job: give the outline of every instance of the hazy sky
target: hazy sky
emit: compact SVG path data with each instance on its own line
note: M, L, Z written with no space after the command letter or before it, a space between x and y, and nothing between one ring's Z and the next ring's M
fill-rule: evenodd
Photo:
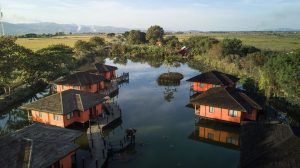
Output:
M272 28L300 28L300 0L159 0L66 0L1 0L0 4L4 13L4 20L10 22L18 23L29 22L51 22L62 23L83 24L87 25L114 26L132 28L146 28L152 25L157 24L169 30L201 30L205 31L212 30L258 30Z

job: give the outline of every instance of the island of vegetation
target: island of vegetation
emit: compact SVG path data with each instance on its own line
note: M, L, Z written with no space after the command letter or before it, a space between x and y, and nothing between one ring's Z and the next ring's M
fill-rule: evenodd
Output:
M157 80L159 85L169 85L176 84L181 83L179 82L183 79L183 75L181 73L177 72L166 72L168 73L164 73L160 74Z

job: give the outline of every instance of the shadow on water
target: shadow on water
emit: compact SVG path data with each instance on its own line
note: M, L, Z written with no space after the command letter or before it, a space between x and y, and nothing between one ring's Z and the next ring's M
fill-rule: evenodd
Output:
M0 136L7 134L16 130L18 130L30 124L28 119L28 115L26 111L20 108L23 104L35 101L43 97L50 95L50 89L48 86L46 89L42 91L37 93L33 96L29 98L24 101L20 102L16 104L12 107L8 109L0 114Z

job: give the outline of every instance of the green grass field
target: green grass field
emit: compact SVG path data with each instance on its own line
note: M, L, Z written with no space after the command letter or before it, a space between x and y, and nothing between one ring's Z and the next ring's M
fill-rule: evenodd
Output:
M31 49L35 51L46 47L50 45L57 44L64 44L68 46L73 47L76 41L81 40L87 41L93 36L89 35L71 35L69 36L62 36L47 38L19 38L17 39L17 43ZM103 35L99 35L104 38L105 38L106 41L110 41L111 40L105 37L107 36Z
M265 49L277 51L281 51L285 50L287 51L295 49L300 49L300 32L296 33L273 33L263 32L265 33L257 32L229 32L227 33L197 33L185 34L177 35L180 40L182 40L186 39L191 36L196 35L208 36L216 38L220 40L224 39L225 38L235 38L239 39L243 41L243 44L254 46L261 49Z
M280 51L285 50L287 51L300 48L300 33L274 33L244 32L232 32L228 33L194 33L176 34L181 41L195 35L208 36L216 38L220 40L227 38L237 38L243 41L244 44L254 46L258 48L265 49ZM64 44L73 47L77 40L83 40L87 41L93 35L72 35L68 36L64 36L48 38L18 38L17 43L31 49L35 51L42 48L55 44ZM113 39L105 37L107 35L100 35L107 41L112 41Z

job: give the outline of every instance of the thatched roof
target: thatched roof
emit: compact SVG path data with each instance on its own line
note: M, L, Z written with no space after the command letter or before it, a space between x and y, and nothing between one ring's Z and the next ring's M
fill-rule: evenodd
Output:
M240 164L242 168L253 168L251 167L260 168L273 168L300 167L300 139L294 135L292 131L288 125L278 124L267 124L253 123L249 123L242 126L241 142L241 162Z
M55 81L56 84L65 85L81 86L84 85L96 84L100 82L105 80L105 78L103 76L94 74L87 72L76 72L76 73L69 75Z
M83 134L79 131L77 131L48 125L38 124L38 123L27 127L12 134L7 135L1 138L0 139L0 163L1 167L5 168L18 167L16 168L27 167L33 168L40 167L47 167L53 164L57 161L63 158L71 152L72 152L79 148L79 145L73 143L74 140Z
M232 75L224 73L217 71L208 71L210 72L206 72L191 78L186 81L191 82L196 82L212 84L217 85L233 85L240 79Z
M192 105L193 104L204 105L217 107L224 108L246 112L253 108L254 109L262 110L262 106L252 98L251 98L249 94L244 91L235 88L227 87L216 87L210 89L191 100ZM263 104L263 101L259 103Z
M70 89L72 90L67 90L60 93L55 94L41 99L31 103L23 105L22 108L24 108L30 110L36 110L42 112L47 112L57 114L67 114L74 111L84 111L102 102L103 102L103 95L95 93L86 92Z

